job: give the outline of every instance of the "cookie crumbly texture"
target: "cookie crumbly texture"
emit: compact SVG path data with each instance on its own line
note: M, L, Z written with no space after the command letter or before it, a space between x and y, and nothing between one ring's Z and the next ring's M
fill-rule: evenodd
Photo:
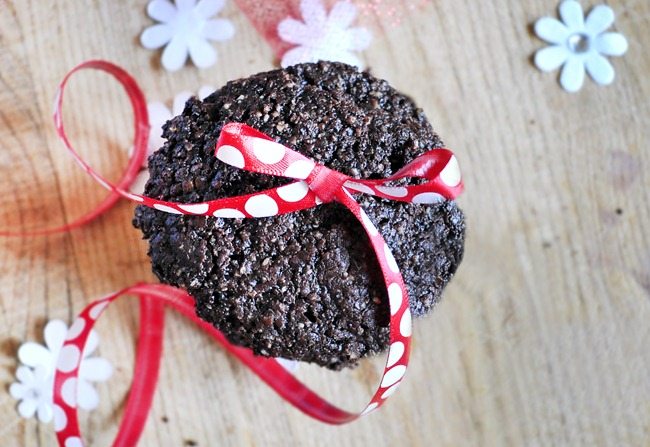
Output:
M196 300L197 314L225 333L231 342L254 349L257 354L312 362L335 370L355 365L358 359L388 348L388 300L380 270L363 228L348 210L335 202L292 214L258 219L228 219L173 215L141 206L136 209L134 223L149 241L153 271L162 282L186 289ZM165 124L163 136L168 140L148 161L151 177L146 186L146 195L160 199L192 203L248 193L282 185L292 181L241 171L216 160L214 146L224 123L241 121L331 168L358 178L385 178L428 149L443 147L424 115L409 98L392 89L387 82L343 64L319 62L267 72L231 82L202 101L189 99L182 114ZM453 201L432 205L407 204L357 194L357 198L392 249L408 288L413 315L421 316L431 309L462 260L465 225L463 214Z

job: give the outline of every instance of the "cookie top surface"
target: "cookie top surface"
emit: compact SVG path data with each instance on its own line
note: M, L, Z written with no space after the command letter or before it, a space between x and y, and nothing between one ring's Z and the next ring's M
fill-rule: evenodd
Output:
M162 282L185 288L196 300L197 314L223 331L232 342L251 348L258 354L313 362L334 369L354 365L359 358L384 350L388 342L388 301L381 273L363 228L346 208L335 202L292 214L258 219L230 219L172 215L141 206L137 207L134 223L149 241L153 270ZM190 99L181 115L172 119L164 128L165 145L149 158L150 177L145 194L160 199L191 203L249 193L287 184L290 180L241 171L215 159L215 144L224 123L244 122L322 164L357 178L386 178L420 154L443 145L422 112L410 100L383 81L343 64L321 62L272 71L233 81L203 100ZM463 257L464 217L453 201L434 205L408 204L359 195L358 200L393 251L407 286L414 316L422 315L433 306Z

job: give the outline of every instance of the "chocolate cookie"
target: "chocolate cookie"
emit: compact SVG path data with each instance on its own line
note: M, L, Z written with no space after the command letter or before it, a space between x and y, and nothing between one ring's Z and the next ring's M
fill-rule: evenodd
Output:
M388 342L387 295L378 265L363 229L347 209L335 202L292 214L260 219L228 219L173 215L140 206L136 210L134 223L149 241L153 270L162 282L185 288L196 300L197 314L225 333L232 342L254 349L257 354L314 362L332 369L354 365L359 358L385 350ZM387 82L343 64L325 62L293 66L233 81L202 101L192 97L182 113L164 126L165 144L148 160L151 177L146 186L146 194L155 198L191 203L248 193L285 184L291 181L242 171L219 162L214 155L216 141L224 123L241 121L271 136L276 140L335 170L360 178L385 178L428 149L443 146L421 110L408 98L394 90ZM392 249L409 291L412 311L416 317L427 312L440 299L441 292L458 267L463 253L464 217L454 202L426 205L408 204L361 195L357 198Z

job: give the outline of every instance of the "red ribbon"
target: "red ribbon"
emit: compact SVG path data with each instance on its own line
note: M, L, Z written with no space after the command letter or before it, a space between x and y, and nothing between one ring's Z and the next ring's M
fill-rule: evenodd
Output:
M133 382L123 422L114 445L120 446L135 445L141 433L153 398L162 351L163 305L176 310L190 319L250 368L280 395L306 414L326 423L339 424L350 422L378 408L395 390L403 378L409 359L411 332L411 316L406 287L389 247L353 196L361 192L392 200L417 203L432 203L457 197L463 188L456 158L447 149L434 149L419 157L388 178L379 180L355 179L330 169L275 141L270 137L244 124L232 123L224 126L215 149L216 158L232 166L257 173L298 180L287 185L251 194L192 204L170 202L128 192L124 184L114 185L100 176L75 152L66 136L62 120L62 98L66 83L73 72L87 68L101 70L115 77L127 91L135 112L136 153L146 147L146 131L148 127L144 97L134 79L119 67L104 61L88 61L74 68L61 83L54 116L57 131L69 151L85 171L113 193L158 210L178 214L211 216L225 218L256 218L288 213L336 201L347 207L364 227L379 263L388 293L390 309L390 343L387 362L378 388L367 406L361 413L350 413L330 404L296 379L274 360L253 355L251 350L231 345L222 333L194 315L194 300L183 291L164 285L136 285L92 303L83 310L73 325L75 329L65 342L58 359L54 384L54 400L55 428L60 446L72 439L81 442L75 403L76 379L83 351L89 332L107 305L123 295L137 295L141 304L141 327ZM417 185L391 186L397 180L419 177L425 181Z
M109 70L111 75L119 81L125 89L131 101L134 117L134 147L125 170L118 182L119 189L128 189L138 175L147 156L147 144L150 128L146 101L144 95L133 79L127 72L112 64L102 61L89 61L76 67L67 74L60 85L64 85L73 74L79 70L86 68L93 68L105 71ZM110 209L122 196L116 191L112 189L101 203L91 210L69 223L59 226L28 231L0 231L0 237L26 237L47 235L70 231L85 225L89 223ZM62 105L62 89L60 88L55 99L55 107L54 118L57 129L62 129L62 116L60 112ZM59 137L63 139L66 147L71 148L65 132L59 131ZM79 155L74 154L78 160Z

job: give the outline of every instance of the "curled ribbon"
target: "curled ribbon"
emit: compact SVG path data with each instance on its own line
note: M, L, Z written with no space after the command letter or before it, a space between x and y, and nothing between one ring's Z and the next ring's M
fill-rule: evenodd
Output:
M134 79L119 66L103 61L88 61L74 68L62 81L56 103L54 118L57 131L68 150L85 171L112 193L161 211L177 214L211 216L222 218L260 218L293 212L336 201L347 207L363 226L380 266L388 294L390 310L389 348L387 361L377 391L361 413L350 413L329 403L296 379L274 360L255 356L247 349L231 345L220 331L195 316L193 299L185 292L169 286L141 284L128 288L92 303L84 309L71 327L58 359L54 384L54 402L55 428L59 443L64 446L72 438L77 444L82 442L76 414L76 377L87 337L96 320L111 302L124 295L137 295L141 300L141 325L134 379L122 424L114 445L134 445L141 434L153 397L162 351L162 333L164 325L163 305L173 308L190 319L238 358L285 399L308 415L326 423L339 424L350 422L378 408L396 390L405 374L409 358L411 335L411 315L406 287L390 249L379 232L353 196L360 192L387 199L413 203L428 204L455 198L462 192L463 186L456 158L446 149L431 150L409 163L392 176L378 180L355 179L321 165L245 124L231 123L224 126L215 148L215 157L231 166L252 172L297 180L286 185L251 194L198 203L184 204L156 199L127 191L122 183L116 186L99 175L76 153L66 136L62 119L63 92L70 76L77 71L90 68L104 71L116 78L125 89L133 106L136 131L136 145L146 145L147 118L144 97ZM424 179L419 185L391 186L393 182L408 178Z
M77 71L84 68L94 68L106 71L110 70L111 74L123 85L131 101L134 115L134 147L127 166L118 182L118 189L122 190L126 189L133 183L141 169L147 155L147 142L150 129L146 101L144 95L130 75L126 72L111 64L103 61L89 61L76 67L68 73L62 82L61 86L65 85L70 77ZM113 207L121 196L115 189L109 189L109 193L96 207L73 220L63 225L27 231L12 231L4 230L0 231L0 237L21 237L42 236L71 231L89 223ZM63 90L60 86L55 99L55 106L54 119L59 137L63 140L67 148L71 150L71 145L63 131L63 127L61 110ZM80 162L81 158L74 152L75 159ZM99 181L98 176L91 172L94 178ZM84 170L87 167L84 162Z

